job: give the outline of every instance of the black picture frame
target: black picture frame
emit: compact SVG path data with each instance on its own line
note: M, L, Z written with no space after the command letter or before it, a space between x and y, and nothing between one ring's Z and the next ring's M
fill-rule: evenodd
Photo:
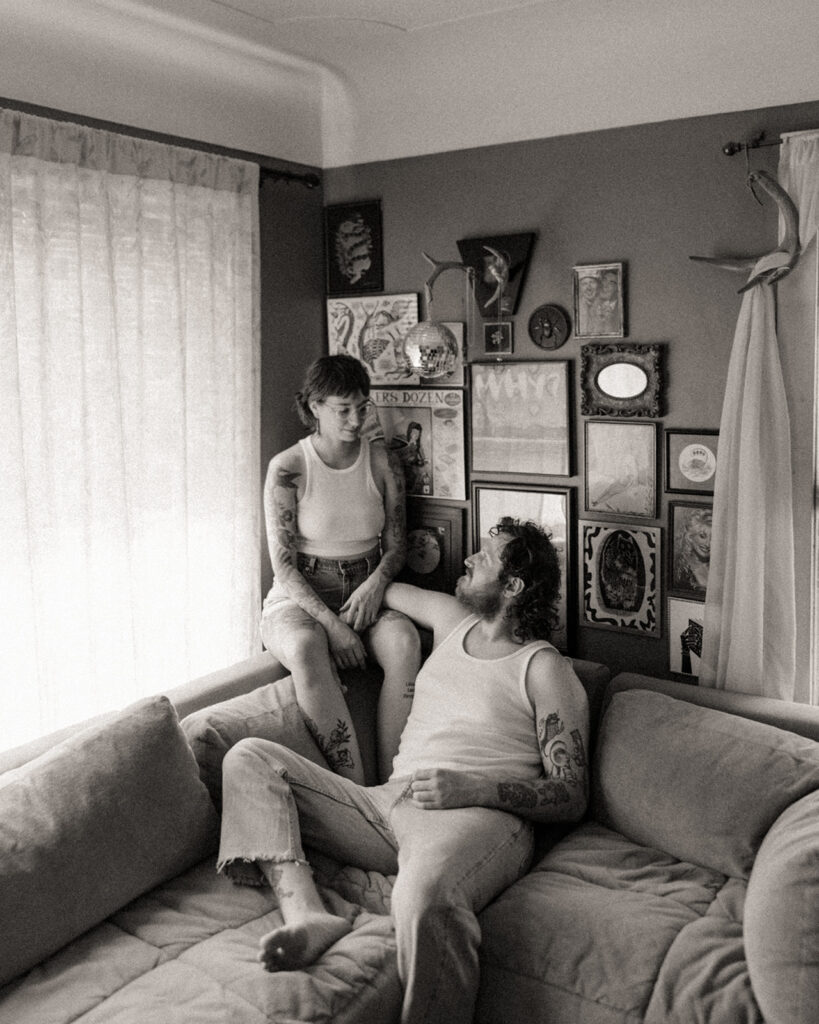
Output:
M409 500L407 504L407 561L396 579L423 588L453 594L457 578L462 575L465 555L465 509L433 501Z
M494 236L482 236L457 240L457 246L463 263L475 271L474 297L481 316L485 319L497 320L504 316L513 315L517 310L536 235L532 232ZM494 254L498 254L506 264L508 269L504 280L500 283L490 270Z
M495 356L505 356L513 354L514 348L514 326L512 321L490 321L483 324L483 354L488 357Z
M712 495L714 491L714 486L718 461L718 430L699 430L684 428L666 428L665 433L665 493Z
M625 279L625 264L621 262L577 265L573 267L573 305L575 338L622 338L626 336Z
M327 296L360 295L382 292L384 286L383 234L381 202L378 198L325 206L324 211L326 286Z
M667 591L669 595L701 601L705 599L710 565L711 532L713 510L711 504L704 502L687 502L675 501L668 504L668 562Z
M642 417L657 418L663 414L663 395L664 381L662 367L663 348L658 344L585 344L581 346L581 411L583 415L633 418ZM606 382L611 374L612 390L606 391Z

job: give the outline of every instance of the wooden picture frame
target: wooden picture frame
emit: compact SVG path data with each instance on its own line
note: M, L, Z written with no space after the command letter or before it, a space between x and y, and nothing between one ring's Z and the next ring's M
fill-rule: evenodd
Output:
M465 509L432 501L409 500L407 504L407 557L405 565L396 578L400 581L424 588L452 594L458 577L463 574L465 551Z
M668 566L667 589L669 594L703 600L706 595L710 561L712 519L712 505L705 503L670 502L668 509Z
M483 324L483 353L487 356L495 356L512 355L514 348L514 326L512 321L501 321L497 322L487 322Z
M625 344L586 344L581 346L581 411L583 415L616 417L621 416L633 418L642 416L656 418L662 415L663 401L662 346L655 344Z
M719 430L697 430L677 428L668 428L665 432L665 491L671 493L713 494L717 467Z
M507 474L571 476L571 446L569 362L564 360L477 363L471 364L471 402L472 472L494 476Z
M668 597L668 633L669 671L689 677L699 677L702 652L704 625L704 602Z
M574 329L576 338L623 338L626 334L625 303L625 265L621 262L573 266L572 278L573 282Z
M474 297L482 318L498 320L503 316L513 315L517 310L535 238L535 232L493 236L483 236L458 240L457 245L463 263L474 270ZM497 255L504 260L508 269L505 277L500 279L492 274L492 264Z
M472 549L477 552L489 536L489 529L505 516L534 521L549 532L559 560L561 572L561 585L557 611L557 621L550 640L560 651L569 651L573 618L575 572L573 550L575 492L573 488L484 482L473 482L472 489L473 528Z
M599 516L655 518L657 510L657 427L655 423L587 420L585 424L585 458L584 462L585 510Z
M581 569L581 624L598 628L622 631L649 637L660 637L660 617L661 531L659 527L629 525L583 520L579 524L579 538Z
M383 291L384 281L383 238L381 200L373 199L325 206L324 211L326 283L327 296L369 294Z
M327 299L328 354L345 353L358 358L367 368L372 386L418 385L421 378L411 369L403 351L403 340L408 330L418 322L418 293L403 293L367 297L347 296Z

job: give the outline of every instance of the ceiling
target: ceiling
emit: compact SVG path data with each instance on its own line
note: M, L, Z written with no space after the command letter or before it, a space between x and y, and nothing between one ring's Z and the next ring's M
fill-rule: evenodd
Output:
M819 34L819 4L812 0L776 4L766 0L311 0L59 0L0 0L0 95L110 120L326 167L819 99L819 66L814 47Z

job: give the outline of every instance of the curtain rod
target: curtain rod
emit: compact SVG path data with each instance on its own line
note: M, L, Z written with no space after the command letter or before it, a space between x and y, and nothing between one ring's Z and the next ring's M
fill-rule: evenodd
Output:
M266 180L283 180L288 182L293 181L300 183L310 190L319 187L321 183L321 179L316 173L298 173L289 171L272 169L264 166L260 166L260 180L262 183Z
M760 132L759 134L750 138L744 142L732 141L727 142L722 147L722 153L727 156L732 156L740 152L763 147L778 146L782 144L782 139L768 140L764 140L764 132Z

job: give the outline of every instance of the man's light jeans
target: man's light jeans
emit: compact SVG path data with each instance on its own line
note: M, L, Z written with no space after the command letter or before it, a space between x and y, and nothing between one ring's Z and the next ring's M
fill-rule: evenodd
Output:
M223 817L218 866L240 882L249 861L306 861L302 841L346 864L387 874L398 873L390 902L395 924L399 975L405 989L402 1024L471 1024L478 989L480 929L475 914L528 870L533 850L532 825L514 816L497 810L474 807L446 810L422 810L410 800L410 778L393 779L377 787L364 788L311 762L276 743L260 739L244 739L229 751L223 763Z

